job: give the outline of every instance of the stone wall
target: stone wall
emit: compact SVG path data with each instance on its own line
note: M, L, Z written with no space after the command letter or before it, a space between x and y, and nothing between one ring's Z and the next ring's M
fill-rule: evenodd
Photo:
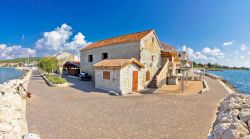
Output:
M131 92L132 92L132 88L133 76L133 71L138 71L138 88L139 90L144 88L141 81L142 81L143 76L142 75L139 68L135 64L131 64L121 69L120 74L120 80L121 84L120 85L120 89L122 90L123 94L125 94Z
M26 109L26 103L24 98L27 96L27 92L26 92L29 79L31 75L31 71L30 71L26 73L26 75L21 79L11 80L2 84L0 84L0 138L7 139L21 139L23 135L27 134L28 132L25 113Z
M133 71L138 71L138 89L142 89L143 87L142 83L141 82L143 76L141 76L140 68L134 64L130 64L121 69L110 69L106 68L100 69L95 69L95 75L96 73L95 82L95 86L96 88L108 91L113 91L124 94L131 92L132 92L132 85L133 75ZM110 73L110 80L103 79L103 71L109 71Z
M212 138L215 139L250 139L250 96L241 94L233 93L235 94L232 94L227 97L220 103L219 110L216 121L213 128L212 134Z
M161 69L161 55L160 44L159 44L156 36L154 32L152 32L149 34L141 40L140 51L140 63L142 63L145 67L145 68L141 70L141 83L144 87L145 88L151 80L147 81L146 80L146 72L149 71L150 73L150 79L154 78L153 77L159 69L160 67Z
M115 58L136 58L139 62L140 57L139 55L139 51L140 43L138 42L131 42L129 43L119 44L102 47L97 48L93 49L85 50L80 52L81 71L83 71L89 73L93 78L94 80L95 75L95 71L93 65L100 61L102 61L102 53L108 53L108 59ZM93 55L93 62L89 62L88 60L88 56L90 55Z
M113 91L121 93L120 92L120 70L118 69L95 69L96 78L95 79L95 88L96 88L108 91ZM107 71L110 72L110 80L103 79L103 71Z

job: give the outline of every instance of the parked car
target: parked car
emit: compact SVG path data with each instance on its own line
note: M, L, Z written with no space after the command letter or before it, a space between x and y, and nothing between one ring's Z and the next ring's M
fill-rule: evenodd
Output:
M87 73L85 72L81 72L79 75L80 80L83 81L90 81L91 80L91 76Z

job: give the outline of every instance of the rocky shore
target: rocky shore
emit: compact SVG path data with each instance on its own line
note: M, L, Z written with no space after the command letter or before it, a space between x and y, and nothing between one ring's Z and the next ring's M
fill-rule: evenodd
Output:
M214 125L212 133L213 139L250 139L250 96L236 93L234 93L225 98L220 104L219 108L219 112L218 112L216 121Z
M24 76L20 79L11 80L2 84L0 84L0 138L3 139L19 139L24 138L25 135L29 135L28 132L26 118L26 103L25 99L27 96L27 87L31 74L32 70L26 72Z

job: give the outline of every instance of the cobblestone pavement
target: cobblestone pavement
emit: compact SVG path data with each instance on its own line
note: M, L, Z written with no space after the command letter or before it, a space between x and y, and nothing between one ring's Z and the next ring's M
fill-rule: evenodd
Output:
M206 78L207 82L210 87L210 91L202 95L198 94L196 95L184 96L169 94L146 94L134 96L118 97L109 95L105 93L100 93L99 90L93 89L93 82L82 82L75 79L68 80L74 84L72 87L60 88L49 88L42 78L34 71L29 84L29 91L33 94L31 99L27 99L27 117L29 132L39 133L43 139L86 139L90 138L95 139L100 138L129 139L133 138L154 139L158 138L181 139L202 139L206 137L213 122L217 107L217 105L222 98L228 95L226 91L217 80Z

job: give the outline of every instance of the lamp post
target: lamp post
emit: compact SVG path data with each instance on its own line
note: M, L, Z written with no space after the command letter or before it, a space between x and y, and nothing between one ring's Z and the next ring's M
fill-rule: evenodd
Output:
M182 52L180 56L180 61L182 65L182 93L184 93L184 74L185 66L187 62L187 57L186 52ZM186 74L187 74L187 73L186 72Z

